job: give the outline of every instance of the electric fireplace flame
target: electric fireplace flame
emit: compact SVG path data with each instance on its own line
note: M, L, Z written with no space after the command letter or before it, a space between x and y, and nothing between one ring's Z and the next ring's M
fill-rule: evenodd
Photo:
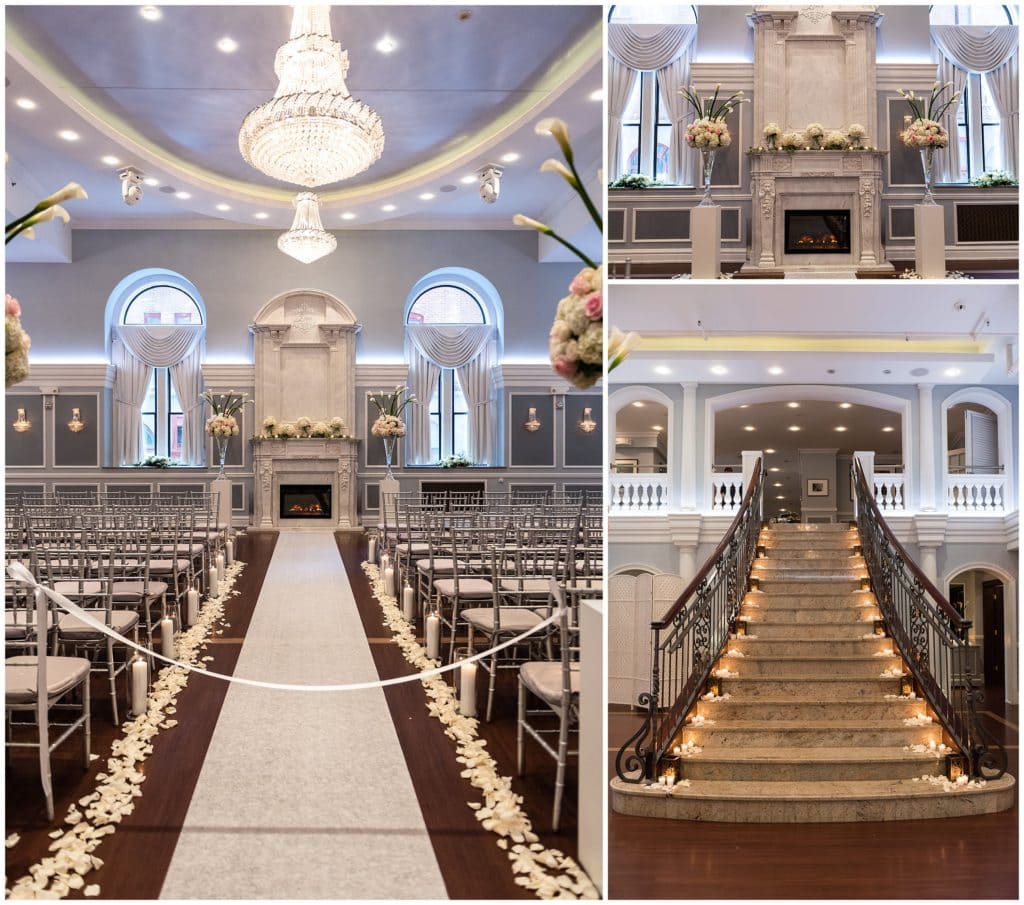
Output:
M308 505L298 504L293 504L288 511L297 514L322 514L323 510L319 503L313 503Z
M850 238L851 234L851 219L849 210L787 210L785 214L785 252L791 254L849 254L851 250Z
M280 488L280 503L279 510L281 519L330 519L332 515L331 498L332 485L286 485L282 484Z

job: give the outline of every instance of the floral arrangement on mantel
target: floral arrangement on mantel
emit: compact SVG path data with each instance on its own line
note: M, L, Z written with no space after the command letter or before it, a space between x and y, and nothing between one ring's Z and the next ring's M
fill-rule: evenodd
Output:
M985 188L1007 186L1018 186L1019 183L1017 179L1007 172L998 169L998 171L986 172L980 176L972 178L969 183L973 186Z
M811 123L802 130L784 130L776 123L770 122L763 129L765 144L748 148L748 154L779 152L793 153L799 151L878 151L876 147L865 144L867 132L862 124L854 123L844 128L826 130L821 124Z
M439 461L439 467L445 469L451 469L465 467L471 467L476 464L467 457L463 455L453 455Z
M549 336L549 356L554 371L575 386L581 388L593 386L602 375L604 356L603 323L602 267L547 225L518 213L513 219L514 225L530 227L562 244L586 265L570 283L569 295L560 300ZM576 168L567 126L563 120L550 118L539 121L534 128L537 135L550 135L557 142L565 160L565 164L553 159L545 160L539 171L559 174L577 193L599 232L603 234L603 218L583 185Z
M23 381L29 375L29 363L28 352L31 344L30 337L21 325L21 306L17 299L8 294L5 297L5 387L9 388ZM26 214L6 224L5 231L5 245L20 235L28 239L35 239L35 225L57 218L69 223L70 216L60 204L65 201L88 197L84 189L77 183L71 182L57 192L45 198Z
M269 416L263 419L263 433L258 437L268 439L304 439L309 438L332 439L349 437L349 432L342 418L336 416L329 419L314 422L307 417L300 417L294 422L280 422L273 416Z

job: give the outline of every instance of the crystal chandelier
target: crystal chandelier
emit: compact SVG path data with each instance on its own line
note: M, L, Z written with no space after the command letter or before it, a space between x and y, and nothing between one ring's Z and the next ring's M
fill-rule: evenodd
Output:
M296 211L292 227L280 236L277 243L280 250L286 254L304 263L310 263L334 251L337 245L336 237L323 228L320 216L318 196L310 191L297 194L293 202Z
M280 81L273 99L251 111L243 121L239 135L239 148L246 162L272 178L312 188L347 179L369 168L381 155L384 142L383 128L376 112L351 97L345 83L349 56L331 36L329 6L295 6L289 41L279 48L275 57L275 72Z

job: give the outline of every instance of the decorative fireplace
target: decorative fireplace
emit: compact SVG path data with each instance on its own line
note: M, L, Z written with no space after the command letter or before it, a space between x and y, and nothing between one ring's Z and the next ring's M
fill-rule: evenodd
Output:
M785 254L851 254L851 215L849 210L785 210Z
M280 489L279 519L332 519L331 497L331 484L281 484Z

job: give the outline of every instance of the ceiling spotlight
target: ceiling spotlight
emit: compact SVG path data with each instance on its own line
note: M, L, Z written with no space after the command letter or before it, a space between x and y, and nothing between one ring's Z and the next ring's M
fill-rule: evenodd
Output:
M37 105L36 102L28 98L23 97L17 99L14 103L20 108L26 110L31 110L36 109Z
M669 375L672 373L671 369L663 365L658 365L660 366L655 366L653 370L657 374L665 376Z
M133 167L126 167L118 172L121 183L122 199L126 205L131 206L137 203L143 196L143 190L141 186L143 178L142 173Z
M788 404L787 402L787 407L795 409L800 407L800 403L798 402L789 402Z
M478 177L475 173L464 176L459 180L462 184L466 185L473 184L477 182Z
M744 430L748 432L752 432L756 430L756 427L752 425L746 425L745 427L744 425Z
M230 37L226 36L218 40L216 44L218 50L224 53L234 53L238 48L238 43Z
M162 12L157 6L149 5L140 7L139 14L148 21L159 21L162 17Z
M762 451L767 454L773 454L777 451L773 448L767 448Z
M785 485L781 482L776 482L771 485L776 488L780 488L784 486Z
M106 155L101 158L101 162L108 166L116 166L120 164L120 159L112 155Z
M773 366L768 368L768 374L773 376L777 376L783 374L783 368L777 366Z
M710 368L710 373L717 375L723 375L728 374L728 369L724 366L719 365L715 365Z
M781 472L781 468L777 467L771 467L767 470L771 473L777 473Z
M884 432L892 432L896 429L892 426L886 426L882 428L883 433Z
M185 191L177 191L174 196L180 200L187 200L191 198L191 194Z
M844 426L837 426L833 429L837 432L845 432L849 429L848 428Z
M604 100L604 93L602 89L598 89L591 92L588 96L590 101L598 102Z
M381 211L386 212L392 212L396 210L396 205L392 204L386 204L381 206Z
M397 48L398 44L391 36L385 35L374 45L376 50L384 54L389 54Z
M749 404L743 404L739 406L738 407L738 408L743 409L749 408Z
M262 212L257 212L253 214L254 218L262 220L269 218L269 214L261 211Z
M944 370L944 376L949 377L956 377L961 374L961 370L955 367L951 367Z
M801 427L797 425L792 425L788 427L788 430L792 432L799 432L801 429Z
M852 407L852 404L848 402L843 402L839 404L839 407L843 409L848 409Z
M424 201L428 201L432 200L436 197L434 193L426 192L422 193L418 196L420 200Z
M79 140L80 137L78 133L69 129L65 129L58 132L59 137L66 141L73 142Z
M660 425L652 425L650 429L659 432L663 430L664 430L664 426Z
M228 211L232 209L229 204L223 203L219 203L215 206L218 211Z
M642 408L646 405L643 401L634 401L632 404L633 407Z
M144 180L144 184L151 187L156 187L160 185L159 180L153 177L146 177Z
M787 496L783 495L779 495L775 496L776 500L785 500Z
M516 161L520 158L520 154L513 152L509 152L501 156L501 160L506 163L512 163Z
M500 179L503 172L502 168L494 164L487 164L478 171L477 176L479 180L479 194L482 201L487 204L495 203L500 195Z
M356 214L350 212L346 212L341 214L341 219L346 220L352 220L356 218Z

